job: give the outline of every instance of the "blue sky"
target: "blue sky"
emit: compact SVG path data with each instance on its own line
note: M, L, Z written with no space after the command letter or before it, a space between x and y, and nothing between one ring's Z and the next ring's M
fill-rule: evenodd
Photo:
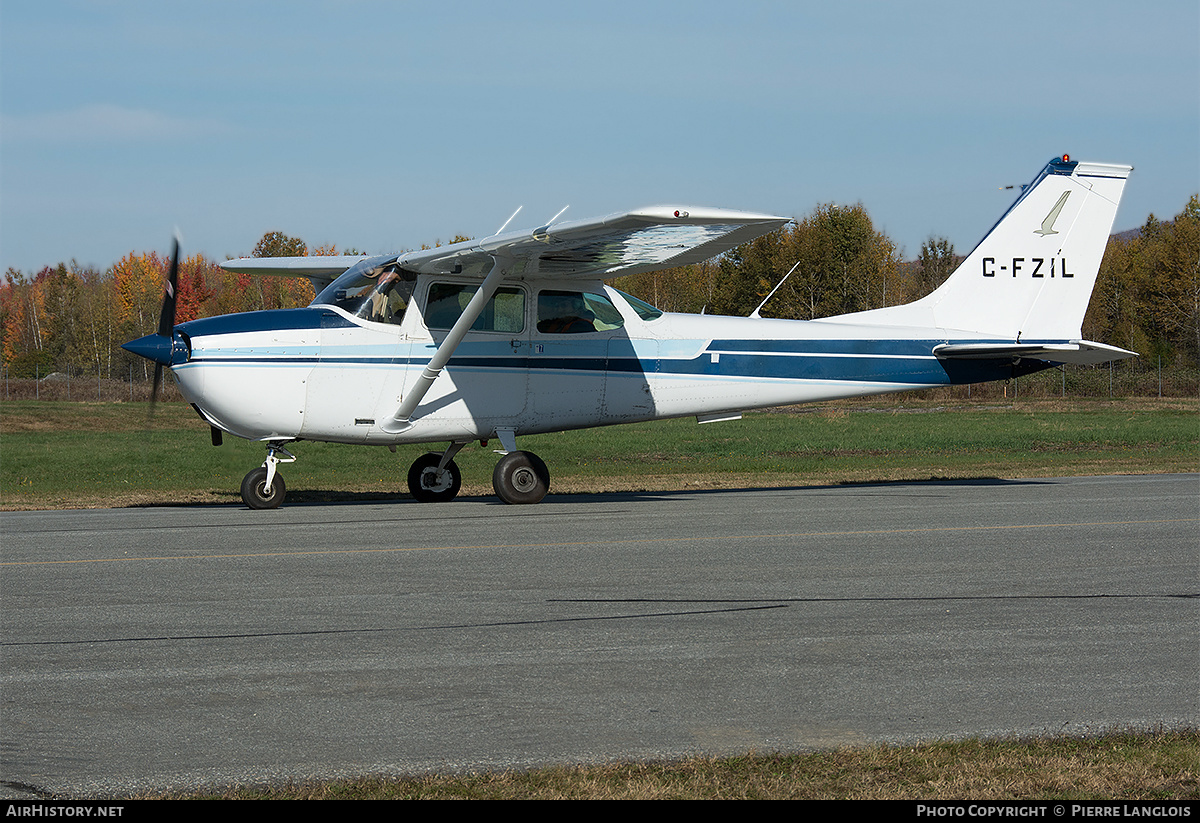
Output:
M167 251L177 227L188 252L219 258L248 254L267 230L376 254L494 232L519 205L525 208L509 228L540 225L568 204L567 220L660 203L717 206L803 217L820 203L864 204L876 224L913 258L930 235L945 236L963 253L975 244L1015 196L1001 186L1027 182L1054 155L1135 165L1115 228L1138 227L1150 213L1169 219L1200 189L1200 4L1193 0L1150 2L747 2L303 2L87 2L4 0L0 5L0 267L30 272L63 260L106 268L130 251Z

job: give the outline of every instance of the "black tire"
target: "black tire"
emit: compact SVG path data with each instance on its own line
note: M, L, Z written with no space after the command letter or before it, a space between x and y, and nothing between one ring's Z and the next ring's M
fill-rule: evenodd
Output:
M493 473L493 486L496 493L504 502L511 504L535 504L542 500L549 490L550 479L548 470L544 462L533 453L519 451L506 454L497 464Z
M267 496L265 490L267 471L264 466L253 470L246 475L241 485L241 496L246 505L252 509L273 509L279 507L286 497L286 486L281 475L277 472L273 478L271 494Z
M435 453L426 453L413 462L408 474L409 491L416 500L423 503L434 502L449 502L455 498L461 487L461 473L454 460L448 463L441 479L437 477L436 470L442 456Z

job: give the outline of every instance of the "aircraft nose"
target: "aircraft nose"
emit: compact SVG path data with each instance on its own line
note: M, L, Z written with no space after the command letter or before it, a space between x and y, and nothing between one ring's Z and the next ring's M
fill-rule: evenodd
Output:
M189 354L189 348L182 335L176 333L171 336L156 334L151 334L124 344L120 347L124 349L158 364L166 366L177 365L187 361Z

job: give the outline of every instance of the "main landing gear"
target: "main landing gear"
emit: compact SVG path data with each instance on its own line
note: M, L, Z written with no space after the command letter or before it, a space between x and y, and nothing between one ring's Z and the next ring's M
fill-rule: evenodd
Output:
M419 502L448 502L456 496L461 486L461 474L453 458L466 443L452 443L443 454L429 453L423 455L415 460L408 473L408 484L411 495Z
M534 453L522 451L514 451L504 455L497 464L493 472L493 487L497 495L505 502L511 504L533 504L541 501L548 491L550 479L548 470L544 462Z
M511 504L531 504L539 502L548 492L550 480L549 472L544 462L532 452L510 451L501 458L493 471L493 488L502 501ZM466 443L454 443L442 454L428 453L415 460L408 473L409 491L418 502L448 502L456 496L461 486L461 474L453 458Z

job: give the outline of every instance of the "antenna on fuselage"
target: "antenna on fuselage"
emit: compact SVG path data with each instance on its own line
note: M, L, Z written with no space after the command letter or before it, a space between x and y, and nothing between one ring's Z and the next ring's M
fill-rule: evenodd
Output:
M508 225L516 216L521 210L523 206L517 208L509 218L504 223L494 234L493 236L499 235Z
M783 284L786 280L796 269L800 264L800 260L796 263L770 292L762 302L749 316L750 318L761 319L760 310L770 299L774 294Z

